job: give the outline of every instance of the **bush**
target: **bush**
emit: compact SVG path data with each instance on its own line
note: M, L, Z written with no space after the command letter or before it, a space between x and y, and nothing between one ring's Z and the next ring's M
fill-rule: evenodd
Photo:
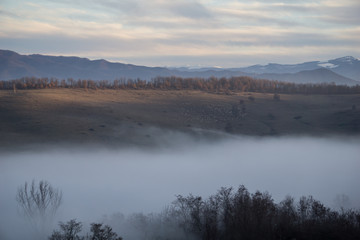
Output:
M274 100L279 101L280 99L280 94L276 93L273 95L273 98Z
M253 96L249 96L248 99L253 102L254 100L255 102L255 98Z
M49 240L122 240L122 238L117 236L117 234L113 231L111 227L107 225L103 226L103 224L97 223L92 223L91 226L91 234L86 236L79 236L80 231L81 233L82 227L82 222L77 222L74 218L66 223L62 223L62 222L59 223L60 229L60 231L55 230L51 236L50 235Z

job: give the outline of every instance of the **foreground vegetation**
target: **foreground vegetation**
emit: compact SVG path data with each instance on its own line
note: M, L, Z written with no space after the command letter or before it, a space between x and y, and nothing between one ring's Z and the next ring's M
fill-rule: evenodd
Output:
M240 186L236 191L231 188L222 188L216 194L205 199L199 196L190 195L186 197L179 195L172 205L160 214L133 214L127 218L118 214L103 220L108 224L125 239L143 239L156 240L169 239L180 240L184 239L221 240L237 240L246 239L250 240L277 239L315 240L330 239L356 240L360 238L360 212L356 210L346 210L334 211L312 197L302 197L297 201L289 196L279 203L275 203L270 194L266 192L256 192L251 194L244 186ZM56 230L50 239L55 240L54 235L59 234ZM92 225L92 230L95 226L101 229L102 225ZM59 227L66 228L66 224L61 223ZM112 228L106 226L107 231L112 232ZM90 238L109 240L114 238ZM67 224L77 223L73 220ZM75 237L70 239L79 239Z
M73 219L65 223L59 222L59 229L53 231L48 240L120 240L125 239L164 240L168 239L181 240L260 240L264 239L271 240L291 239L306 240L339 239L354 240L360 238L360 211L344 208L346 197L339 200L339 211L333 210L311 196L307 197L302 197L297 201L290 196L286 196L284 200L276 204L269 193L257 191L251 194L242 184L237 190L230 188L222 188L215 194L205 199L200 196L195 196L191 194L187 196L178 195L171 205L159 214L134 214L126 218L122 215L117 214L109 218L104 218L102 223L91 223L90 232L84 235L82 223ZM30 188L27 182L18 189L17 198L19 208L30 223L40 220L41 225L32 225L40 233L39 238L46 232L44 227L54 214L61 203L61 190L52 187L47 181L41 181L36 185L33 180ZM118 237L118 233L122 233L122 237Z

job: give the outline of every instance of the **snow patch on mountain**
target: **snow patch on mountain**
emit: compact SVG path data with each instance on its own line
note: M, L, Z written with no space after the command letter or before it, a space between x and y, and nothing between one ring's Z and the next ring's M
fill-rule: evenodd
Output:
M328 62L321 62L317 64L319 65L317 66L325 68L331 68L329 69L334 68L338 67L339 66Z

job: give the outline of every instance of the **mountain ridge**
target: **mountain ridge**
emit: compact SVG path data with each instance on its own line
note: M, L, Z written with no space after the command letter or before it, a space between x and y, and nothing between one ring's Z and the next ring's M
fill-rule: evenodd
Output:
M243 68L201 68L195 69L181 68L150 67L114 62L110 62L104 59L100 59L92 60L75 56L56 56L36 54L26 55L22 55L9 50L0 50L0 80L9 80L24 77L51 77L63 79L69 78L80 79L105 80L124 79L142 79L149 80L155 77L162 76L195 77L207 78L210 77L219 77L247 76L258 78L299 83L321 83L325 82L330 83L354 85L360 84L360 61L354 57L348 56L327 61L327 62L314 61L297 64L282 64L270 63L266 65L255 65ZM354 76L359 78L357 79L352 78L348 76ZM324 69L322 72L317 69Z
M355 85L357 82L354 80L347 78L332 71L326 68L317 68L319 69L309 70L305 70L295 73L270 74L260 74L259 76L262 78L272 80L285 81L289 81L299 83L313 83L317 84L321 83L328 82L327 80L332 79L337 79L338 84L339 84L341 80L342 84L352 85Z

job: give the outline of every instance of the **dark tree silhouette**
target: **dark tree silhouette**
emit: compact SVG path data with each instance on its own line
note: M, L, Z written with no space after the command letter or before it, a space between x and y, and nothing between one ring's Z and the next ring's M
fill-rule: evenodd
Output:
M55 230L53 233L49 238L49 240L84 240L85 238L78 235L81 231L82 230L82 226L81 222L77 222L74 218L66 223L60 222L59 225L60 227L60 231Z
M92 223L90 228L91 233L86 236L81 236L79 235L82 230L82 223L75 220L77 219L73 219L65 223L59 222L60 230L54 230L52 234L49 238L49 240L122 240L122 238L117 235L112 229L109 225L102 226L104 225L100 223Z
M114 233L111 227L107 225L103 226L103 224L97 223L92 223L91 226L91 234L89 239L92 240L122 240L121 236L120 238L115 232Z
M178 223L188 235L197 236L197 239L210 240L224 240L247 239L257 240L268 239L298 239L302 240L313 239L319 240L324 239L360 239L360 212L352 210L337 212L323 205L320 201L316 200L312 197L301 197L297 204L293 198L288 195L280 204L275 204L270 194L266 192L256 192L251 195L244 186L240 186L235 193L232 188L221 188L218 193L203 201L201 197L194 197L191 193L188 197L178 196L174 203L175 215L178 215Z

